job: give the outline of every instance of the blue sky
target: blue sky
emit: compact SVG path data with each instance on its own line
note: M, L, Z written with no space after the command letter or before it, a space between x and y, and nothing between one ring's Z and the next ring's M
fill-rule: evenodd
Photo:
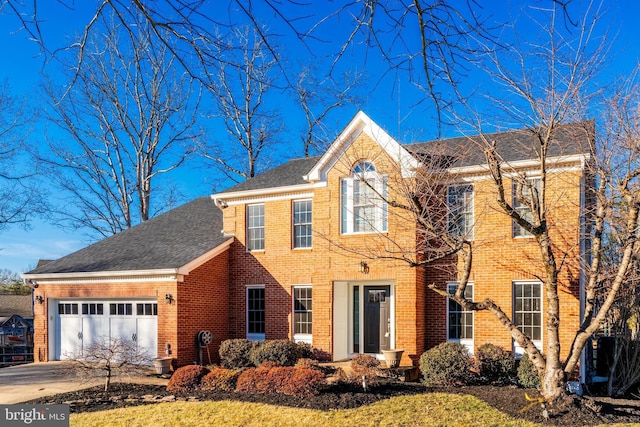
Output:
M350 106L331 119L339 126L344 126L360 108L393 136L401 140L415 141L433 139L436 135L432 120L422 105L414 105L419 96L414 88L399 77L388 76L376 89L363 98L362 104ZM36 219L28 230L17 227L12 227L0 233L0 268L23 272L35 266L39 259L55 259L87 245L89 241L84 232L66 232ZM0 53L3 60L0 66L0 80L8 79L14 95L34 99L38 98L37 89L43 67L43 59L37 45L28 39L25 33L18 31L19 23L12 14L0 14ZM617 38L608 75L623 75L629 73L640 59L640 28L635 18L640 10L640 6L633 0L605 3L610 9L606 19ZM55 47L62 46L77 33L90 15L89 7L71 12L60 8L58 2L39 1L41 16L47 19L41 24L48 44ZM204 169L186 169L172 179L181 187L186 199L210 194L214 185ZM533 2L503 1L485 5L484 15L501 22L509 21L523 7ZM374 54L368 58L366 73L373 77L383 66ZM325 33L343 37L349 26L333 23L334 27L324 28ZM289 53L291 61L303 61L310 56L301 46ZM287 122L288 128L282 137L292 139L297 138L296 122ZM348 53L354 62L361 61L363 52L354 50ZM487 83L471 79L469 84L488 91ZM286 38L290 35L283 30L283 45L295 44ZM316 50L317 57L310 60L320 62L328 60ZM218 190L228 186L224 183L217 182ZM448 131L442 136L452 136L453 130ZM316 7L322 10L322 3L315 2ZM74 2L81 5L93 2ZM35 131L36 139L41 129ZM398 87L393 84L404 82Z

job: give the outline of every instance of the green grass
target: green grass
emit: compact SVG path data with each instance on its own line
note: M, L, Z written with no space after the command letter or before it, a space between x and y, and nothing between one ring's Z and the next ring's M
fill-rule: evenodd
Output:
M324 411L284 407L262 404L231 401L211 402L171 402L89 413L72 414L70 422L71 426L189 426L203 425L248 426L431 426L531 426L535 424L511 418L474 397L434 393L397 397L356 409L332 411Z

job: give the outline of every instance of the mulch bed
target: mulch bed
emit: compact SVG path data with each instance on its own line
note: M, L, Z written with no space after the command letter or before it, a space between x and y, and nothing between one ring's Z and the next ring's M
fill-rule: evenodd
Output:
M608 423L640 423L640 406L638 401L619 401L608 399L570 397L558 408L548 408L549 420L543 419L543 410L539 404L531 404L525 398L525 390L514 386L470 386L454 388L427 388L417 383L394 382L390 381L373 387L366 394L358 385L339 383L329 386L318 395L310 398L297 398L285 395L203 391L199 390L181 395L167 392L163 386L125 383L113 383L108 392L104 392L102 386L41 398L27 403L40 404L63 403L71 405L71 412L84 412L178 400L199 401L233 400L321 410L330 410L354 408L397 396L421 393L439 392L472 395L486 402L497 409L514 417L538 423L567 426L578 425L584 426ZM530 396L536 396L535 392L527 391ZM526 411L521 410L529 405Z

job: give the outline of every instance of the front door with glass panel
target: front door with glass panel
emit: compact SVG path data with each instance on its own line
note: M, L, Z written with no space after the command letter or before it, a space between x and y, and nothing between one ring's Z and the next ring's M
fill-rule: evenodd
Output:
M381 353L382 350L390 348L391 332L390 303L390 286L364 286L364 353Z

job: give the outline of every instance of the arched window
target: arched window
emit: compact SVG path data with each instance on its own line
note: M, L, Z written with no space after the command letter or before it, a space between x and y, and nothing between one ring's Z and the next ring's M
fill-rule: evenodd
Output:
M360 161L353 165L351 175L343 179L341 183L341 230L342 234L381 232L387 231L387 176L378 174L373 163L369 161Z

